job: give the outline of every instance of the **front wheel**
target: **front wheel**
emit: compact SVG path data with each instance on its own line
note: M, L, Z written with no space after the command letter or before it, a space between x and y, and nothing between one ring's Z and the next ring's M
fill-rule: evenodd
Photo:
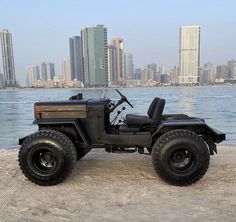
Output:
M37 184L46 186L53 185L57 184L61 182L70 174L76 163L77 156L75 147L71 141L67 136L60 132L53 130L41 130L27 137L23 143L19 151L18 161L21 169L24 175L31 181Z
M206 172L208 168L210 159L209 155L209 151L203 139L193 132L188 130L179 129L170 131L164 134L159 138L157 140L152 149L152 162L155 170L158 175L163 179L169 183L175 185L184 186L189 185L199 180Z

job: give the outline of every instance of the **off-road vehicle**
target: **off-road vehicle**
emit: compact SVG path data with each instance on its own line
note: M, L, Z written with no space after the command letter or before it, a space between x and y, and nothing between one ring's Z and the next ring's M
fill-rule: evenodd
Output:
M208 168L210 156L217 152L215 143L219 143L225 139L225 134L214 129L207 125L203 119L192 117L182 114L170 114L166 115L162 114L166 100L155 97L151 103L146 115L142 115L127 114L123 120L117 121L117 118L124 109L122 106L121 111L115 111L118 106L125 102L134 107L120 91L116 90L120 95L119 101L113 101L109 99L90 99L84 100L80 94L72 97L68 101L38 102L34 104L34 109L35 119L34 124L38 124L39 131L18 140L21 147L19 151L19 165L24 175L33 182L40 185L54 185L63 181L71 172L77 160L81 159L85 155L93 148L105 148L106 152L131 153L137 151L141 154L151 154L153 166L157 174L163 179L170 184L183 186L192 184L198 180L204 175ZM118 114L111 122L110 117L112 112Z

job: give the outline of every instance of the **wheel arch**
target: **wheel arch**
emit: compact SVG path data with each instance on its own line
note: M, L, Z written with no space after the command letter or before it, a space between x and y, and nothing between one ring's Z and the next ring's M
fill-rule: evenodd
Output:
M90 140L89 137L84 128L82 124L79 120L46 120L48 121L42 120L35 120L33 123L38 125L40 131L41 130L50 129L59 131L63 133L71 139L72 141L85 144L87 146L91 145L90 144ZM21 145L28 136L22 138L20 138L19 141L19 145Z
M205 123L204 122L200 123L199 122L193 123L189 123L185 122L187 123L181 123L169 124L161 123L158 127L156 131L152 134L151 139L151 143L154 144L157 138L169 131L179 129L185 129L191 131L200 136L207 142L207 141L211 141L214 143L219 143L224 140L225 140L225 134L212 128Z

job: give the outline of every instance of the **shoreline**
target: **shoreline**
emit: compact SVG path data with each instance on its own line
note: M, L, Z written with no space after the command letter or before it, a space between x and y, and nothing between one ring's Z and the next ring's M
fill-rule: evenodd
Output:
M69 90L67 89L86 90L96 90L113 89L117 89L115 88L124 89L149 88L165 88L170 87L168 88L177 87L183 88L190 87L231 87L236 87L236 84L231 84L225 83L223 84L215 84L197 85L172 85L166 84L168 85L147 86L129 86L131 87L125 86L119 86L101 87L47 87L29 87L3 88L0 89L0 92L11 92L15 91L32 90L38 90L51 89L53 90L62 89Z
M130 154L119 154L107 153L101 149L94 149L83 158L77 162L75 169L69 177L62 183L55 186L45 187L36 185L27 180L22 174L18 165L17 149L13 150L0 149L0 209L1 221L78 221L117 221L199 221L234 222L236 219L236 145L234 146L219 146L218 154L211 157L210 165L208 170L201 180L187 187L179 187L170 185L164 182L158 177L153 169L150 156L136 153Z

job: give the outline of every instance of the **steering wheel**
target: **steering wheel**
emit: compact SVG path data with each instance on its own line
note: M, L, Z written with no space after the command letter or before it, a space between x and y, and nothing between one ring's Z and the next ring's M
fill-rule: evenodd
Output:
M133 108L134 108L132 104L128 101L127 97L123 95L120 91L116 89L116 90L121 97L121 99L125 101L127 103Z

